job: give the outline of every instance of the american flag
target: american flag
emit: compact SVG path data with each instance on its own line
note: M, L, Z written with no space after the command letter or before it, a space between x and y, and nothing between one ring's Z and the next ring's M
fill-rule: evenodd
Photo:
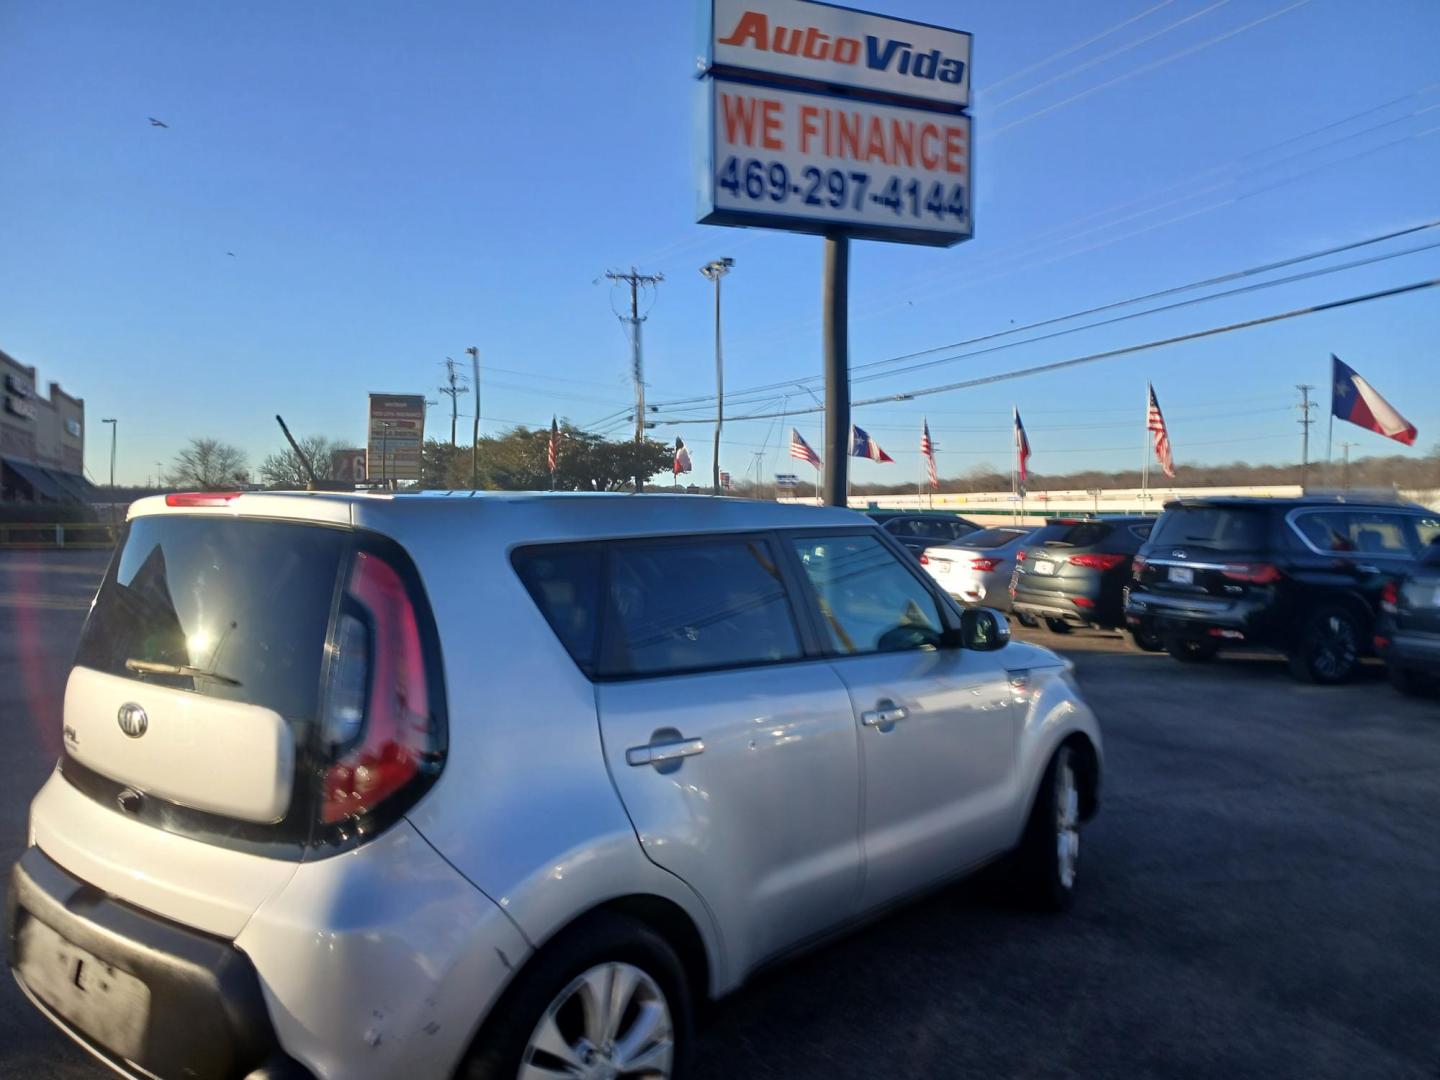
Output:
M821 468L822 463L820 458L808 444L799 434L797 429L792 428L789 456L796 459L806 461L817 469Z
M1019 414L1018 406L1013 408L1015 435L1016 463L1016 474L1020 493L1024 494L1028 476L1028 461L1031 451L1026 432Z
M1148 394L1147 429L1153 434L1156 457L1165 476L1169 478L1175 478L1172 450L1166 425L1152 385L1147 384Z
M675 443L673 466L673 473L677 478L680 473L692 472L692 463L690 455L682 439L677 436Z
M938 486L938 478L935 454L935 448L929 432L927 418L922 418L922 437L920 446L921 452L926 461L927 477L929 485L933 488Z
M552 424L548 444L548 469L553 474L557 471L560 451L559 441L560 434L556 417L552 413Z

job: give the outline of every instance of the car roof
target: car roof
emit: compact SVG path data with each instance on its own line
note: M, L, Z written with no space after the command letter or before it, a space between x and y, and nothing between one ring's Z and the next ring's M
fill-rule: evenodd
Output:
M528 534L570 537L636 535L797 527L870 525L864 515L846 509L702 495L556 492L495 492L463 490L410 493L331 492L249 492L217 497L213 505L174 506L162 495L138 500L129 509L130 519L157 514L197 514L288 519L372 528L382 532L403 526L407 531L433 521L451 527L472 527L520 538Z
M1388 496L1382 493L1326 494L1317 493L1299 496L1281 497L1259 496L1213 496L1181 498L1167 503L1164 509L1192 507L1248 507L1286 509L1301 507L1354 507L1420 510L1426 509L1418 504L1393 495Z

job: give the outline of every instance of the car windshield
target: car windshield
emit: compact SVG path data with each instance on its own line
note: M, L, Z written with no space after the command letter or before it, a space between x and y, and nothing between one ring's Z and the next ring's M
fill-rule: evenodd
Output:
M1166 511L1150 535L1151 545L1193 545L1220 551L1259 551L1265 547L1265 511L1259 507L1175 507Z

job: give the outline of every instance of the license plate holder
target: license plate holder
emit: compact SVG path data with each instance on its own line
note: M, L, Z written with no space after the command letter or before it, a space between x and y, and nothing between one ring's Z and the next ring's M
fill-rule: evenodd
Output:
M1191 567L1185 567L1173 566L1168 568L1168 579L1171 584L1193 585L1195 570Z
M1051 576L1055 574L1056 568L1053 562L1042 560L1036 560L1033 565L1033 571L1038 575Z
M107 963L73 943L32 916L24 921L19 935L17 968L30 992L82 1034L122 1057L135 1060L141 1055L150 1007L150 990L143 981Z

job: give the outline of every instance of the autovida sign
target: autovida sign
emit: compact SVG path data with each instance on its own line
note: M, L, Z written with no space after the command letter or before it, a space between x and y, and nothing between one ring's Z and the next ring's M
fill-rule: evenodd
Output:
M704 75L700 87L699 220L703 223L763 227L948 247L972 235L972 144L969 105L971 37L966 33L804 0L710 0Z

